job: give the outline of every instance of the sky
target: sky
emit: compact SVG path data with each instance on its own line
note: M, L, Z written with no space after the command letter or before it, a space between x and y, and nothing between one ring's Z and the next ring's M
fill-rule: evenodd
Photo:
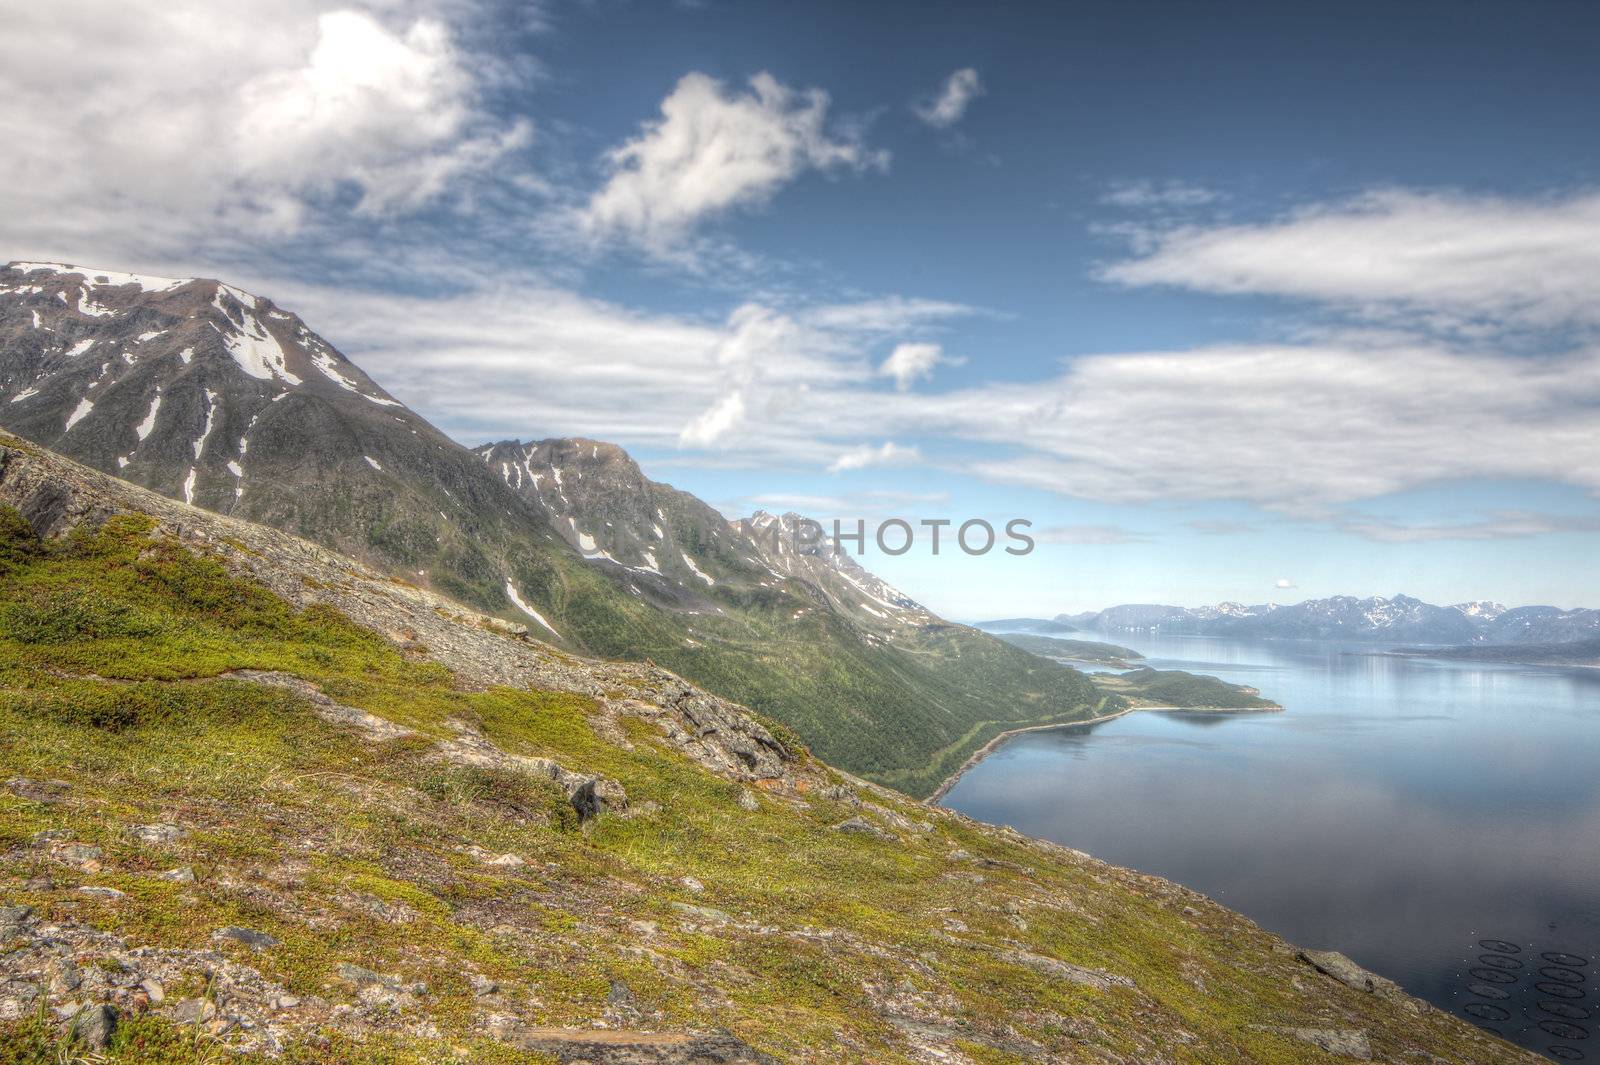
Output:
M869 549L860 561L935 609L958 618L1087 610L1124 602L1284 602L1340 594L1600 606L1600 136L1600 6L1588 3L831 3L424 0L83 0L67 20L40 4L0 1L0 256L180 276L220 276L293 310L388 389L462 443L580 435L622 443L651 476L697 494L730 516L791 508L825 521L1028 520L1038 546L1028 555L932 553L927 534L899 557Z

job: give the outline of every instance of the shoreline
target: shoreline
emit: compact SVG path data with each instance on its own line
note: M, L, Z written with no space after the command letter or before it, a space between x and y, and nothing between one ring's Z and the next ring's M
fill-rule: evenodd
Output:
M1347 652L1343 654L1358 657L1385 657L1405 659L1417 659L1487 665L1514 666L1535 666L1543 668L1571 668L1600 670L1600 661L1583 662L1464 656L1393 651Z
M1032 732L1081 727L1108 722L1136 712L1146 711L1221 714L1250 714L1283 712L1283 706L1274 704L1270 707L1246 708L1215 708L1164 706L1131 706L1110 714L1106 714L1077 721L1051 723L1019 727L1002 731L973 752L955 771L944 779L939 786L924 802L929 805L937 805L940 801L968 771L1005 741L1017 735Z

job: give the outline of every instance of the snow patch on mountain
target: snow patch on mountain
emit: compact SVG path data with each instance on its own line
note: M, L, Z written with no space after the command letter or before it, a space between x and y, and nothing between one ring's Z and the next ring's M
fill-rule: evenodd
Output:
M82 399L78 405L66 420L65 429L69 430L91 412L94 406L93 402L87 399Z
M162 402L162 396L158 387L153 398L151 405L145 418L134 428L139 441L145 440L154 429L158 412Z
M716 582L714 578L700 569L692 558L686 553L679 552L685 563L690 569L694 575L703 581L709 586L714 586Z
M560 634L540 613L521 598L511 580L507 579L505 583L505 591L510 601L521 611L530 617L560 639Z

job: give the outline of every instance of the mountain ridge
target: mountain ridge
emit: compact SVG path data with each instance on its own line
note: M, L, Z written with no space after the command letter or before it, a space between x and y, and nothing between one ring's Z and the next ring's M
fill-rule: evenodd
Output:
M1098 711L1104 699L1080 674L939 618L860 569L852 560L770 548L693 496L649 480L621 447L590 440L505 441L467 450L392 397L296 316L259 297L211 279L168 279L22 261L0 270L0 426L110 475L209 509L285 529L479 610L528 625L565 647L607 657L653 660L792 725L831 762L923 795L991 735L1020 724L1079 719Z
M1303 638L1420 643L1504 645L1571 642L1600 635L1600 610L1584 608L1567 610L1550 606L1507 607L1496 602L1474 601L1438 607L1402 593L1391 597L1334 596L1287 605L1269 603L1249 606L1231 602L1196 608L1151 604L1126 604L1099 611L1057 615L1056 620L1103 632L1156 632L1171 635L1228 636L1238 638Z

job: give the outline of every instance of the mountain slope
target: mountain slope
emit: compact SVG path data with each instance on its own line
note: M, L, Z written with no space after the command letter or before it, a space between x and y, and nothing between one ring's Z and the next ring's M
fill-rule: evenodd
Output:
M1533 1059L1391 988L1307 955L1196 893L840 776L743 710L654 667L586 660L513 635L509 626L279 531L194 509L0 437L0 859L0 1061L31 1064L86 1059L172 1065L223 1060L418 1065L440 1061L640 1063L755 1062L1333 1062L1361 1057L1482 1063ZM69 1023L92 1045L66 1046Z
M808 544L798 515L759 514L734 523L688 493L649 480L620 447L575 438L536 442L504 441L476 449L485 466L523 496L568 543L639 599L683 620L687 639L606 649L609 654L642 654L793 725L821 756L915 795L927 795L976 748L1016 724L1079 718L1103 709L1107 700L1079 673L1020 651L980 631L949 623L869 573L847 554L834 553L830 538Z
M972 751L1005 727L1088 716L1103 700L1076 672L1031 658L973 630L945 623L846 561L772 555L696 498L647 481L622 449L592 441L509 442L472 452L456 444L388 395L302 321L266 300L213 280L138 277L49 264L13 263L0 274L0 425L106 473L206 508L291 531L488 613L516 619L568 647L611 657L656 661L793 725L820 753L847 768L925 795Z
M1290 605L1269 604L1249 606L1233 603L1197 608L1156 605L1123 605L1096 612L1062 616L1057 619L1100 631L1156 631L1173 635L1200 635L1245 638L1297 638L1456 644L1475 642L1492 644L1557 643L1590 638L1600 633L1600 609L1563 610L1542 605L1510 609L1496 603L1472 602L1440 607L1402 594L1391 598L1338 596Z

